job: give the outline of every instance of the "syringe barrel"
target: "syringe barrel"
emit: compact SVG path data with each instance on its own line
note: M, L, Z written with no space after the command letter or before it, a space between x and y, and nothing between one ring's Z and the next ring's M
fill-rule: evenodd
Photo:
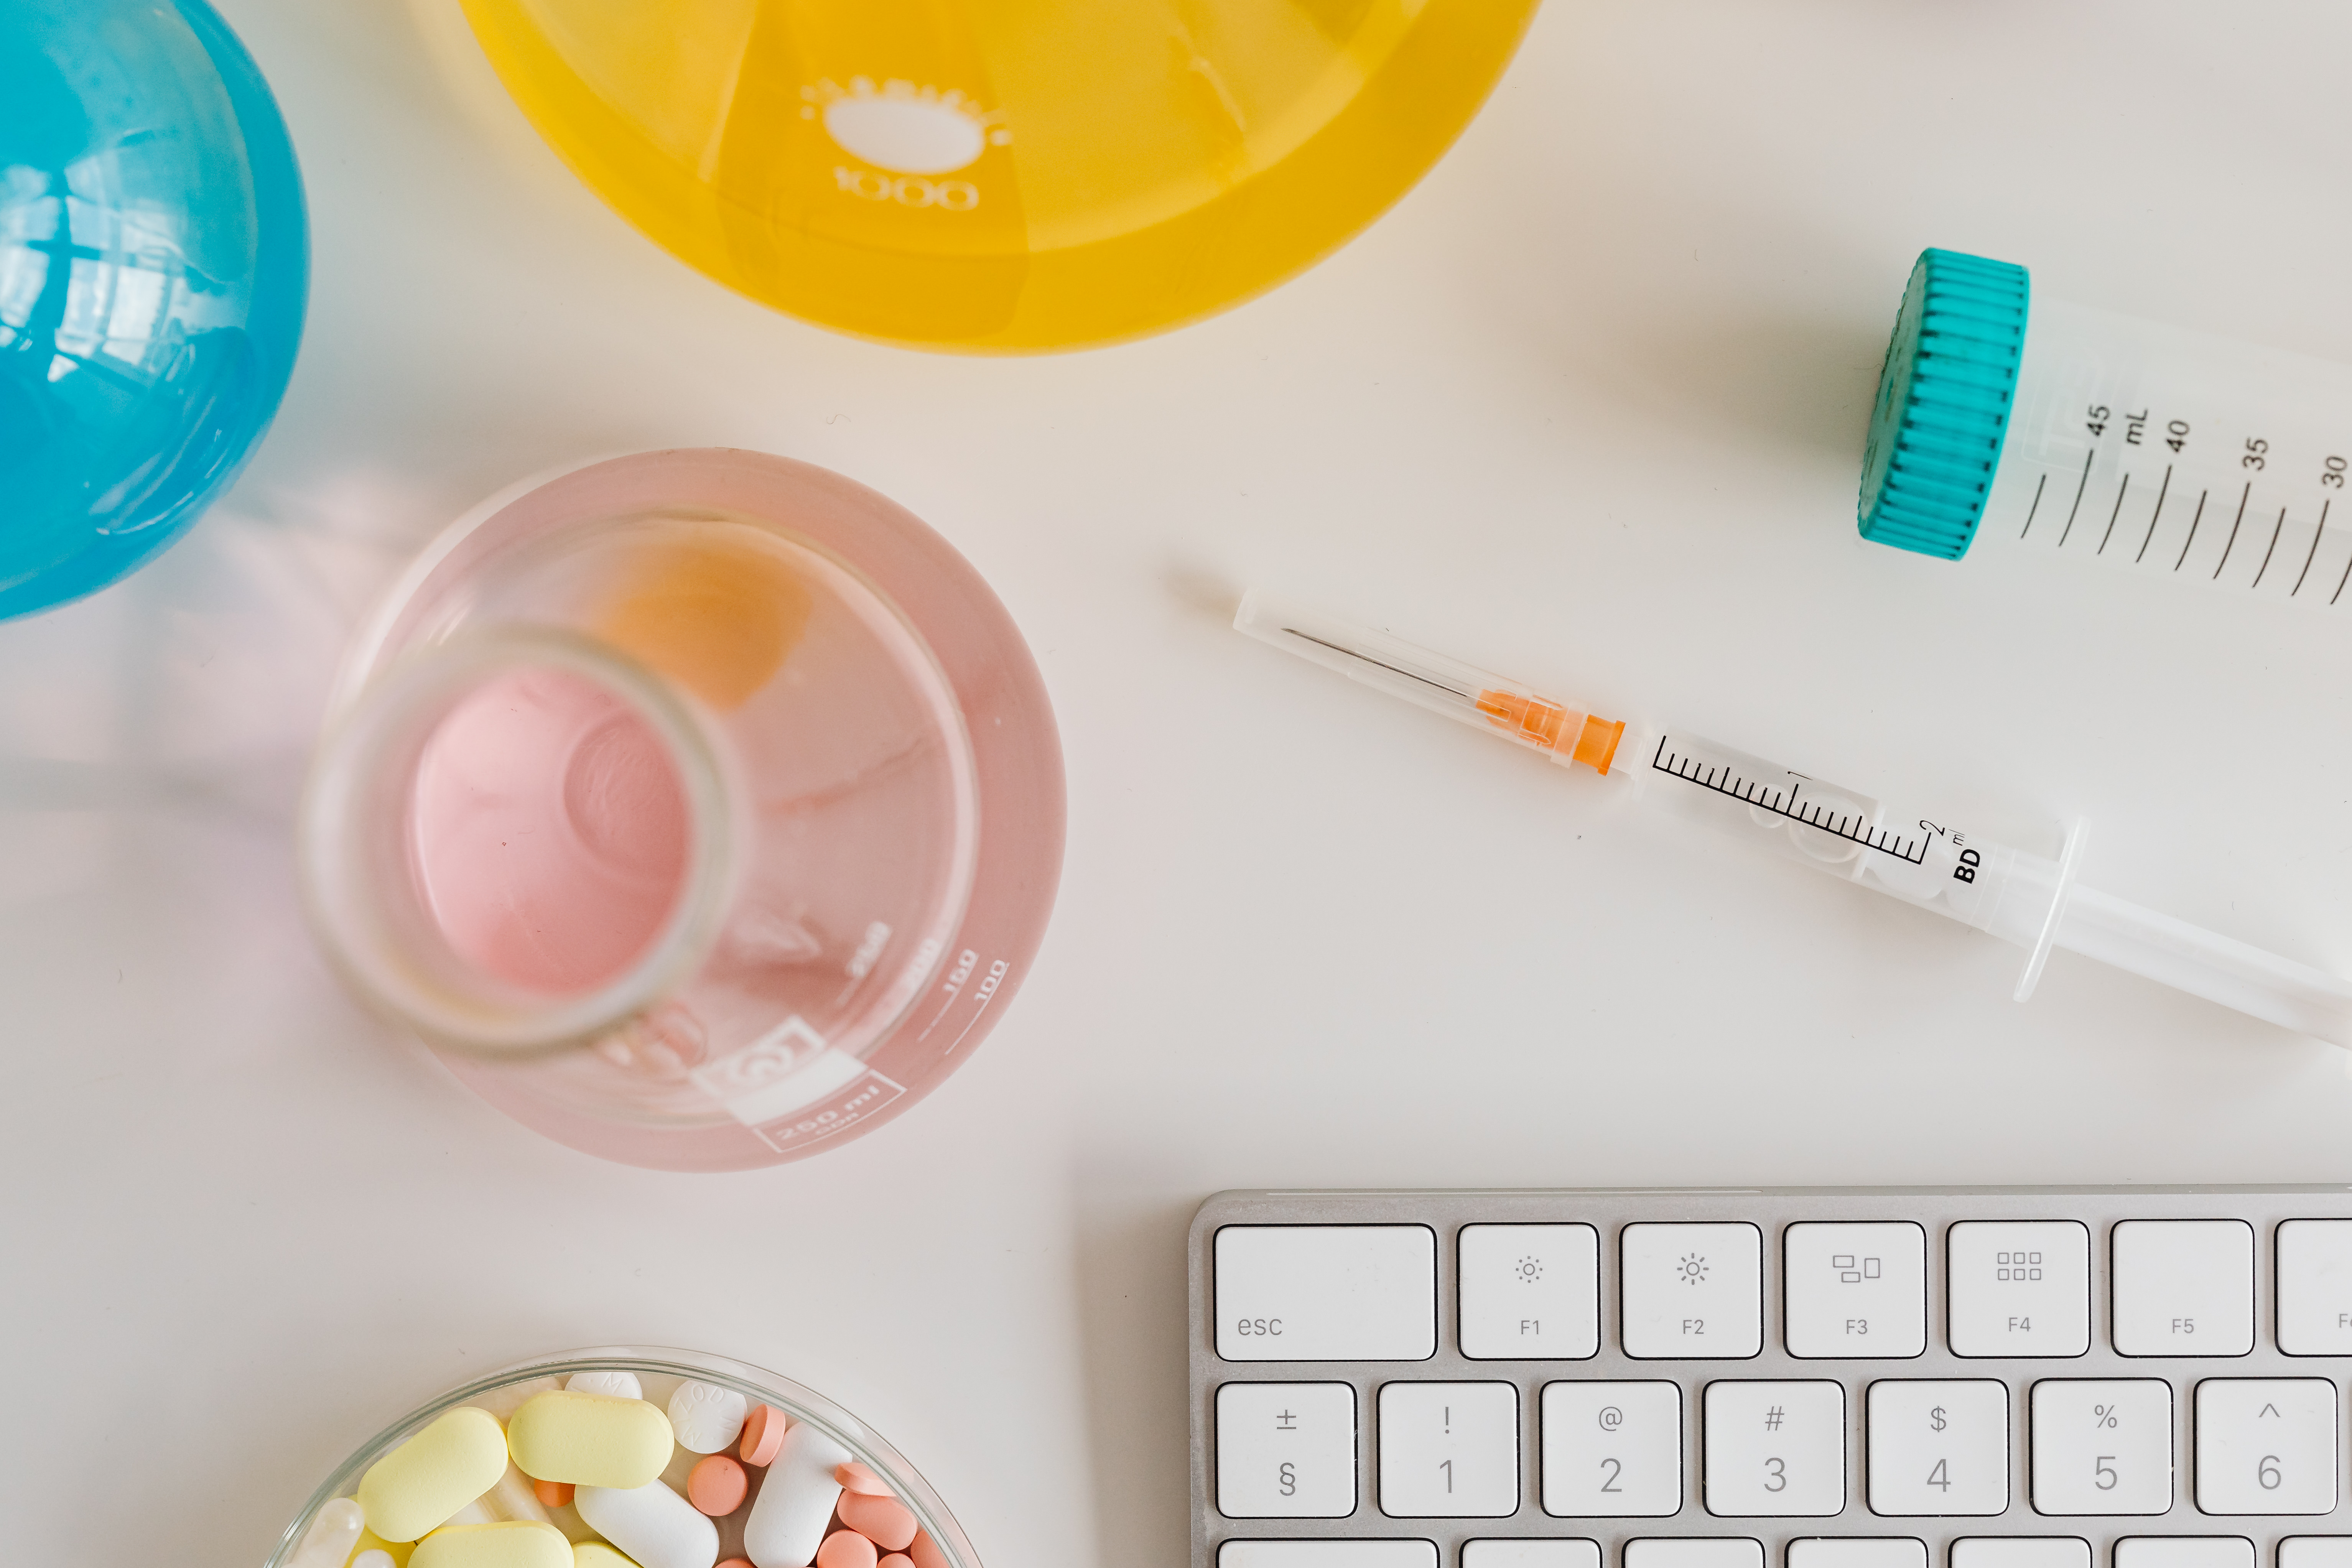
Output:
M1629 738L1630 773L1642 785L1641 797L1657 808L1728 833L1755 847L1935 912L2021 946L2034 946L2059 888L2058 863L1967 832L1939 815L1902 810L1856 790L1792 770L1685 731L1671 729L1655 737Z
M1915 266L1891 344L1865 455L1860 529L1866 538L1933 555L2003 554L2077 561L2149 580L2203 584L2272 603L2352 608L2352 366L2053 299L2011 264L1931 249Z

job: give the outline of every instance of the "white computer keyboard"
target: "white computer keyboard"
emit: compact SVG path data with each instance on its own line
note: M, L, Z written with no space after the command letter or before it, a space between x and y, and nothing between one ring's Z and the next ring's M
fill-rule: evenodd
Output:
M1190 1235L1192 1562L1202 1568L2352 1568L2343 1376L2352 1369L2352 1187L2270 1189L1225 1192L1202 1206Z

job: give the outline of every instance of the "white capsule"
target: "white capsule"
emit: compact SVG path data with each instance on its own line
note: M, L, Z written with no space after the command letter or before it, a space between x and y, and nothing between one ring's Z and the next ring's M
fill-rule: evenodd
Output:
M598 1370L573 1373L564 1384L566 1391L599 1394L620 1398L637 1399L642 1397L641 1384L635 1375L625 1370Z
M395 1561L389 1552L380 1549L372 1549L350 1560L349 1568L396 1568Z
M356 1544L364 1524L362 1507L352 1498L338 1498L322 1504L295 1552L288 1561L287 1568L341 1568Z
M536 1496L531 1481L510 1460L505 1475L479 1501L502 1521L551 1523L547 1510Z
M716 1524L665 1483L657 1479L635 1489L609 1489L581 1485L574 1490L573 1506L584 1522L643 1568L713 1568L720 1547Z
M746 1395L703 1381L681 1382L668 1401L667 1411L677 1444L694 1453L707 1455L719 1452L737 1441L748 1414L749 1405Z
M850 1453L807 1421L796 1421L788 1430L743 1527L743 1552L758 1568L807 1568L813 1561L843 1489L834 1478L835 1468L852 1458Z

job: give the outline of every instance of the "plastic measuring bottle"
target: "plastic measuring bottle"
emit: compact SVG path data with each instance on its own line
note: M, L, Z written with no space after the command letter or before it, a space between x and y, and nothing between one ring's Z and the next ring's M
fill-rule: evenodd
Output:
M2210 585L2267 601L2352 610L2352 366L2042 297L2032 291L2024 267L1929 248L1912 269L1883 372L1864 458L1858 520L1865 539L1953 560L1978 547L2079 560L2142 577Z
M2078 821L2054 860L1960 829L1944 814L1914 811L1671 726L1645 731L1546 697L1520 684L1374 630L1253 592L1240 605L1235 628L1364 683L1636 790L1646 803L1683 819L1723 830L1753 846L1946 917L2029 950L2015 998L2029 999L2053 948L2067 949L2337 1046L2352 1046L2352 982L2086 887L2075 879L2084 831Z

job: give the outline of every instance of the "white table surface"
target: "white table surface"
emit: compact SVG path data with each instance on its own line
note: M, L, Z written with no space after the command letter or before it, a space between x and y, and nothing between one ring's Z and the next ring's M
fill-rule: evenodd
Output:
M1182 1226L1201 1197L1223 1186L2313 1181L2347 1177L2352 1093L2337 1052L2061 953L2030 1005L2010 1002L2016 951L1807 873L1601 808L1601 789L1236 637L1223 624L1239 586L1276 581L1563 692L1662 716L2047 851L2069 813L2093 819L2086 880L2309 961L2352 967L2352 731L2342 705L2352 623L2056 570L2019 577L1864 546L1851 524L1862 423L1903 276L1924 243L2016 258L2063 296L2351 359L2352 9L2322 4L1553 0L1486 112L1418 190L1333 259L1254 304L1171 335L1109 351L1008 362L927 356L837 338L736 299L644 241L570 177L504 100L446 0L222 0L278 89L305 163L316 227L313 308L286 412L240 485L189 540L130 584L0 634L0 970L13 1025L0 1087L0 1328L12 1350L0 1555L21 1563L255 1563L320 1476L382 1422L444 1386L539 1351L614 1341L701 1346L780 1369L863 1413L934 1480L992 1564L1174 1565L1186 1552ZM1064 726L1071 831L1055 926L1023 994L979 1056L913 1115L809 1163L727 1178L647 1174L571 1152L493 1113L341 994L308 942L292 891L287 816L335 648L374 588L449 517L522 475L612 450L725 443L830 465L909 505L975 562L1031 637Z

